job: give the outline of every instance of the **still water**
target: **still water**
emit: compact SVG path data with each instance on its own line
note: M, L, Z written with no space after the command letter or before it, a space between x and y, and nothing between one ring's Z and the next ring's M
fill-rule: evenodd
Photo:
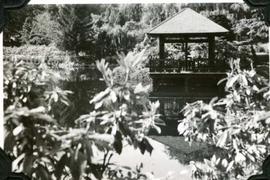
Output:
M180 112L186 103L201 100L208 101L212 98L209 96L181 96L173 95L168 96L165 92L169 89L165 87L159 87L159 90L164 89L165 91L155 91L150 96L150 101L160 101L160 108L159 112L162 116L160 117L165 121L166 125L161 127L162 133L158 135L154 132L150 131L150 138L149 140L154 149L151 155L148 152L142 155L139 149L134 149L134 147L127 145L124 146L123 154L119 155L117 154L112 157L112 162L124 166L128 166L134 169L142 163L143 165L142 171L145 173L155 174L153 175L161 180L165 179L172 180L191 180L191 169L189 165L189 161L194 160L201 160L205 157L209 156L207 147L204 145L191 146L180 137L177 132L177 125L182 116ZM94 69L84 69L86 70L74 71L73 74L73 79L70 81L65 83L65 89L68 89L74 92L71 98L74 108L74 117L88 113L93 108L89 102L94 95L106 88L104 82L100 81L101 74ZM181 90L181 85L178 84L178 88L176 90Z
M215 96L215 92L212 91L211 87L207 89L202 91L203 87L198 87L199 91L192 94L192 96L186 96L186 94L183 95L182 86L181 82L174 81L175 85L174 87L168 83L164 85L160 86L153 86L157 89L153 89L153 91L150 95L150 101L159 101L160 103L159 113L161 114L161 118L165 121L166 125L161 127L162 131L162 135L177 135L176 127L178 122L182 118L181 110L186 104L193 102L197 100L202 100L208 102L211 98ZM79 115L89 113L93 107L89 102L94 95L103 90L106 89L105 83L100 80L101 74L94 67L93 69L81 69L77 71L73 71L72 80L65 83L65 88L74 92L72 96L70 97L73 104L74 110L74 118L78 117ZM149 133L155 135L155 132L151 132Z
M133 170L142 163L143 164L142 171L144 173L153 174L156 179L163 180L191 180L191 167L187 164L183 164L179 162L176 157L171 156L170 153L169 147L152 139L148 139L154 149L151 155L149 153L141 154L140 150L128 145L125 146L121 155L114 155L112 159L112 163L115 163L119 165L131 167Z

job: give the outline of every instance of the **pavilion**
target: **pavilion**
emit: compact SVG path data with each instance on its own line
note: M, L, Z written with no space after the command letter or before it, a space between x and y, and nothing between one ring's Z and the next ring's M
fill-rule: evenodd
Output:
M168 73L170 72L175 73L200 72L215 72L215 37L220 36L225 36L229 31L211 20L189 8L185 8L178 13L171 17L165 20L153 28L147 33L149 36L158 38L159 56L157 59L152 59L150 62L150 70L152 74L164 74L164 72ZM202 59L193 59L189 57L188 47L188 43L208 43L208 58ZM166 59L164 51L164 43L178 43L183 45L184 53L184 57L181 59ZM169 67L166 67L165 61L173 61L173 66Z
M153 91L152 96L158 96L167 97L171 96L184 97L212 97L222 93L222 86L217 87L217 82L226 76L225 71L226 70L224 62L215 58L215 37L225 37L229 31L211 20L189 8L185 8L178 13L162 22L150 30L147 34L154 38L158 38L158 45L159 51L157 56L150 58L149 68L150 66L150 74L153 80ZM177 59L166 57L165 48L165 43L176 43L182 48L178 50L181 54L181 57ZM204 57L189 56L189 43L204 43L205 48L204 51Z

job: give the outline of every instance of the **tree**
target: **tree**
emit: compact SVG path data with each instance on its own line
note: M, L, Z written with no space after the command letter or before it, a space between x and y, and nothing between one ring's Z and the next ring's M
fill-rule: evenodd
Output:
M142 21L143 23L150 26L151 27L153 27L159 23L163 20L165 19L164 14L162 14L162 5L160 4L152 4L150 5L146 5L143 10L144 14L143 12Z
M17 10L13 11L11 10L6 12L7 14L6 25L3 31L4 32L4 36L3 40L4 46L19 46L23 43L20 41L21 37L21 32L25 21L32 21L33 17L38 14L44 12L44 7L39 5L33 5L31 6L27 6L24 8Z
M230 41L235 39L235 37L234 33L232 29L232 22L225 16L227 15L222 15L218 14L220 15L210 15L209 18L215 22L228 30L229 30L229 35L225 36L228 38L226 39Z
M270 88L267 79L258 75L253 69L241 71L239 61L233 63L232 60L231 65L232 70L228 75L225 89L227 93L226 97L220 99L214 98L209 104L199 101L186 105L183 110L185 118L179 123L178 128L179 133L185 137L188 142L197 141L206 143L212 148L213 156L209 159L205 159L203 163L195 162L191 162L193 169L193 175L195 179L238 179L245 178L256 172L260 171L260 165L263 159L266 158L269 151L269 135L268 131L270 122L270 116L269 112L270 108Z
M48 169L46 169L46 165L51 166L55 161L47 154L52 148L57 146L55 139L48 137L46 132L49 127L62 123L56 120L54 116L56 106L61 107L61 111L70 104L67 97L70 92L63 90L58 87L60 80L64 80L60 69L55 70L50 68L44 60L37 64L30 59L18 58L4 62L4 95L5 93L4 101L5 105L4 107L5 121L4 123L6 132L4 148L14 158L13 165L30 176L33 175L33 179L49 179ZM39 161L36 161L38 158L44 159ZM31 48L27 46L31 53Z
M90 12L88 11L87 7L78 5L68 6L69 5L64 5L60 7L59 8L58 15L58 19L57 19L60 25L60 34L61 40L60 38L58 42L55 43L57 44L59 48L66 50L71 51L78 55L79 51L87 52L91 52L92 50L91 48L94 40L93 37L93 32L91 27L92 27Z
M42 13L37 15L31 20L28 17L25 21L21 33L21 41L23 44L42 45L48 45L57 42L57 39L59 39L59 33L60 25L54 20L53 19L51 15L48 11L46 11ZM43 22L45 21L46 23Z
M53 83L58 79L63 77L56 72L52 73L43 62L36 69L21 63L12 64L11 61L6 62L5 75L5 93L9 99L15 100L8 103L5 112L5 125L7 132L5 148L15 159L13 163L16 168L25 172L33 179L48 179L52 177L56 179L60 179L68 176L75 180L82 178L101 179L117 179L124 178L134 180L140 177L148 178L139 171L133 171L124 167L119 167L110 163L110 159L114 153L122 153L123 147L123 143L127 142L140 150L143 154L147 152L151 153L153 149L146 136L150 128L155 128L159 133L160 129L155 123L159 118L159 114L157 114L158 102L150 102L148 98L149 92L151 85L147 84L137 83L137 79L141 80L139 76L134 73L139 71L143 68L144 52L136 54L131 52L125 57L119 59L119 66L114 69L110 69L104 59L97 62L97 67L101 73L106 85L106 89L97 94L91 101L95 108L88 113L75 120L75 126L69 127L58 121L57 117L53 115L55 105L61 103L68 107L68 98L69 91L63 90L56 86L59 83ZM29 90L38 100L34 106L29 105L34 101L29 95ZM119 80L117 74L119 71L123 73L124 80ZM101 159L101 161L96 161L96 159ZM123 171L128 172L123 175Z
M255 64L260 64L259 58L257 56L256 52L255 47L259 45L259 43L267 43L268 41L268 28L266 24L263 20L258 20L258 17L254 18L246 19L242 19L236 22L233 27L234 31L237 36L236 46L238 46L238 51L244 53L241 53L245 56L247 56L251 57L252 61L251 62Z
M247 4L243 3L233 3L235 4L231 4L229 9L231 13L232 12L234 14L234 18L237 20L242 19L251 18L250 9L250 8Z
M120 5L119 8L120 13L124 14L124 15L126 19L126 21L131 21L140 22L142 15L143 5L139 4L128 4L130 5L124 4L126 5Z

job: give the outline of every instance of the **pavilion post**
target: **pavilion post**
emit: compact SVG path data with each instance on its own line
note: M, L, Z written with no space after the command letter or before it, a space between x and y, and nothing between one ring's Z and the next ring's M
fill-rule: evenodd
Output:
M215 36L209 36L208 39L208 46L209 44L208 51L209 51L208 53L209 63L208 61L209 65L209 70L210 70L212 71L214 67L215 57Z
M186 71L187 69L188 63L187 65L188 61L187 63L188 59L188 45L187 38L185 38L185 67Z
M164 69L164 38L161 36L160 35L158 40L159 48L159 67L161 71L163 67Z

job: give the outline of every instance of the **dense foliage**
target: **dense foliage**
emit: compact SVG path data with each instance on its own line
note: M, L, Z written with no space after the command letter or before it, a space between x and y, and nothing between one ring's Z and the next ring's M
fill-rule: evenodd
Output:
M231 61L231 72L227 74L226 84L225 89L227 93L226 97L220 99L214 98L209 104L199 101L186 105L183 110L185 118L179 123L178 128L179 133L185 137L188 142L197 141L206 143L213 148L213 156L209 159L205 159L203 163L199 162L191 162L193 169L193 175L195 179L244 179L252 173L260 171L260 166L269 152L269 124L270 116L269 112L270 108L270 90L267 78L257 75L254 70L240 70L239 61L235 62Z
M90 102L94 104L95 109L88 114L82 116L75 120L75 126L71 128L60 120L64 115L56 116L55 109L60 109L62 113L68 113L64 111L69 105L68 95L73 92L60 89L57 85L61 77L56 70L54 73L44 62L37 66L16 61L16 62L9 61L5 62L5 74L4 78L5 86L5 125L7 132L5 140L5 148L15 159L13 162L14 167L19 171L23 171L32 177L32 179L48 179L51 177L57 179L61 179L65 177L71 177L76 180L82 177L90 179L101 179L105 178L116 179L126 178L131 179L136 179L140 178L147 179L146 175L141 174L139 169L134 171L111 164L110 160L114 152L121 154L123 149L123 143L127 143L139 149L143 154L147 151L151 153L153 149L145 136L151 127L155 128L160 133L160 129L156 125L159 116L157 110L159 106L158 102L153 103L148 100L148 96L151 84L134 83L133 71L141 68L144 59L143 52L137 54L129 53L127 57L120 58L118 68L123 69L124 81L118 81L112 70L108 67L108 63L103 60L97 62L97 67L102 74L107 87L105 90L97 94Z
M69 104L67 96L72 92L68 91L62 90L58 87L58 83L63 78L58 72L49 68L45 62L42 62L38 65L32 63L26 64L23 59L18 59L4 62L4 97L5 109L4 113L5 117L5 127L6 131L4 149L17 159L13 161L13 166L21 171L23 171L29 175L33 173L33 178L43 178L47 179L49 173L47 168L46 170L47 163L55 163L54 159L49 159L53 157L51 153L58 144L52 137L48 136L48 128L52 127L56 128L58 123L63 125L65 123L55 120L56 111L63 113L65 113Z
M62 5L28 6L24 10L10 12L11 21L4 31L4 106L6 134L5 141L5 148L14 159L13 163L17 170L25 172L34 179L81 179L148 179L147 175L141 173L140 168L133 170L109 162L114 153L122 154L125 144L132 145L143 153L147 152L151 153L153 149L146 135L151 127L160 132L159 124L164 124L159 119L158 109L159 103L149 101L149 92L153 89L145 57L146 53L153 57L157 55L157 42L144 35L149 29L186 7L191 8L230 30L229 37L217 39L216 60L227 62L237 58L241 58L241 68L238 60L230 64L231 72L227 74L226 97L219 99L214 98L209 104L199 101L187 105L183 110L185 118L179 122L178 131L189 141L199 141L207 144L214 153L212 157L201 162L191 162L194 179L241 179L258 170L261 163L269 151L269 112L270 91L266 79L247 66L258 61L256 52L267 52L263 45L268 42L268 29L259 10L253 10L244 4L144 4L116 5ZM70 69L74 61L82 66L81 57L85 57L89 64L93 65L97 59L103 59L96 62L96 68L100 71L105 88L89 100L94 109L87 109L88 114L81 115L78 109L83 106L82 99L89 101L85 93L75 85L79 95L63 88L62 82L70 80ZM182 44L166 44L166 55L170 58L179 59L184 57ZM206 43L192 45L188 47L194 58L207 58L208 51ZM97 80L100 76L80 74L76 80ZM132 50L140 53L128 53ZM114 62L113 66L107 62ZM147 52L141 50L147 48ZM224 69L224 63L220 68Z
M26 64L33 68L37 67L36 66L40 67L44 67L50 71L54 72L59 73L61 77L60 79L63 80L69 80L70 78L70 74L73 69L74 62L72 62L71 54L66 51L62 51L58 49L55 45L52 44L48 46L44 45L34 46L36 45L26 45L18 47L5 47L3 53L5 54L4 61L6 62L21 63L22 68L23 67L25 63Z
M127 5L123 4L105 5L91 5L87 6L81 5L64 5L30 6L25 8L25 11L20 12L20 17L12 19L15 24L20 24L19 28L15 29L13 25L8 25L4 33L7 38L3 38L5 46L16 46L25 44L42 45L55 44L58 48L72 52L78 55L79 53L85 55L90 56L91 61L98 59L109 57L117 60L117 51L126 53L134 49L134 47L144 39L145 34L148 30L167 18L178 12L183 8L188 7L208 17L217 23L227 28L230 32L227 38L230 41L239 41L246 44L251 44L255 45L259 42L266 43L268 40L268 29L263 19L262 13L258 10L250 9L246 4L232 4L228 3L222 4L198 4L137 4ZM11 12L11 16L16 15L16 12ZM182 47L173 47L177 50ZM45 18L47 23L42 23ZM202 47L207 54L207 49Z

